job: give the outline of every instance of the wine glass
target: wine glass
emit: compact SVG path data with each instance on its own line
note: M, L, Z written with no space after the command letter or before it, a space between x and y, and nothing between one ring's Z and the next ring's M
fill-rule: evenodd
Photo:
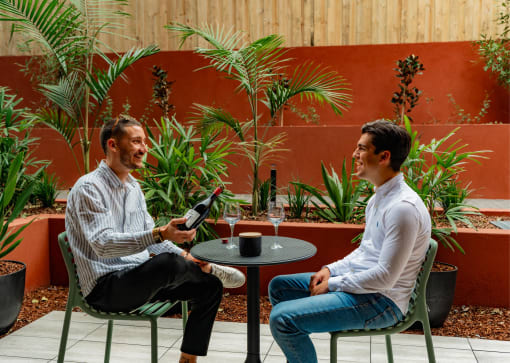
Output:
M282 203L270 201L269 203L267 217L270 222L274 225L275 231L275 236L278 236L278 227L280 223L284 220L285 216L285 211ZM278 243L277 238L273 238L273 244L269 247L272 249L278 249L283 247Z
M236 223L240 220L241 216L240 207L238 202L226 202L224 206L223 219L229 224L231 231L231 236L229 242L225 248L230 249L239 247L233 243L233 239L234 227Z

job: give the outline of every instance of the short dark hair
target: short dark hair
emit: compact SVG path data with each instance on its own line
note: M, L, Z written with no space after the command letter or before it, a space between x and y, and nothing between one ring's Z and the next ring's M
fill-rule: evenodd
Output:
M140 122L133 118L127 115L120 115L106 122L103 126L100 133L100 139L101 145L106 156L107 153L107 141L111 138L120 139L125 133L125 128L131 126L142 126Z
M395 171L399 171L402 164L408 156L411 145L411 137L405 128L399 126L392 122L381 119L366 123L362 127L362 134L368 133L371 137L371 141L375 148L376 155L382 151L387 150L391 152L390 161L390 166Z

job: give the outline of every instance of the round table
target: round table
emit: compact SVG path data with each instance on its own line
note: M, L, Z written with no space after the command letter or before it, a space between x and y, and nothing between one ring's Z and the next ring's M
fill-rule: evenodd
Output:
M190 252L195 258L206 261L226 265L243 266L247 266L247 314L248 322L247 327L248 339L248 345L246 362L260 362L260 299L259 286L260 282L259 267L263 266L289 263L307 259L315 255L317 250L314 245L306 241L289 237L263 236L262 241L261 255L254 257L244 257L239 254L239 248L227 249L225 244L219 239L203 242L193 247ZM272 250L270 247L275 237L283 248ZM238 246L238 237L234 237L234 241Z

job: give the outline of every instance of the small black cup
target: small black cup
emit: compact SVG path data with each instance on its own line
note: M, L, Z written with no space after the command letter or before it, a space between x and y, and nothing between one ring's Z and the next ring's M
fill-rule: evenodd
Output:
M240 255L246 257L253 257L261 255L261 241L262 237L260 232L244 232L239 234L239 247Z

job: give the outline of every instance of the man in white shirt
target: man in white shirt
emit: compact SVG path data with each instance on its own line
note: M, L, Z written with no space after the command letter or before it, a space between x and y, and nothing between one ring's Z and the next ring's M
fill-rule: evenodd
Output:
M196 230L180 231L176 225L186 222L184 218L174 219L164 226L154 229L154 221L147 211L145 199L138 183L130 174L131 170L143 168L143 158L147 151L145 133L140 123L130 117L122 116L106 123L101 131L100 138L106 157L94 171L81 177L73 187L68 197L66 212L66 230L75 261L83 295L89 304L103 311L130 311L149 301L166 300L189 300L192 312L186 325L182 342L180 362L196 362L196 356L206 355L213 325L224 287L238 287L244 283L245 277L239 270L195 260L190 254L175 245L195 239Z
M363 125L361 137L353 154L356 164L356 175L374 184L375 191L366 208L366 225L362 241L359 247L347 256L324 267L319 272L277 276L270 282L269 295L273 308L270 318L271 332L290 363L303 362L318 362L315 350L309 337L309 333L368 328L382 328L395 324L406 314L414 283L428 248L431 235L431 222L429 214L422 200L405 182L400 169L410 150L410 136L404 128L384 120L379 120ZM347 241L331 241L331 243L347 243Z

